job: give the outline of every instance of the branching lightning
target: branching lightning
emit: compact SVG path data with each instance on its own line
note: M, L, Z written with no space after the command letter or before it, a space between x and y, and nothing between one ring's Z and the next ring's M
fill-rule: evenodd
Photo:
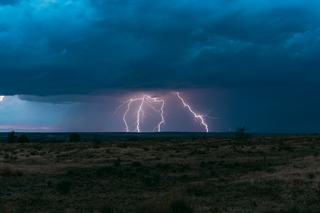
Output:
M165 99L157 97L153 97L149 95L144 94L138 97L133 97L128 100L119 106L117 110L121 108L126 105L126 108L123 115L122 119L125 126L126 132L131 132L128 122L128 116L133 110L135 117L135 127L134 132L141 132L141 126L145 113L146 108L150 108L156 112L154 113L159 113L161 119L157 125L154 129L158 132L161 132L161 128L165 123L165 117L164 112L165 104ZM185 108L193 115L195 119L200 121L206 132L209 132L209 127L205 120L205 116L197 113L192 109L191 105L186 102L181 96L179 92L176 92L175 94ZM137 104L137 109L135 110L133 109L136 105L133 106L133 104Z
M136 112L136 126L135 131L140 132L141 132L141 125L143 118L145 107L148 106L152 108L154 110L159 112L160 114L161 119L156 128L158 132L161 132L161 128L162 126L165 122L164 116L164 112L165 100L160 98L154 97L154 98L148 95L144 95L141 97L135 98L131 98L123 104L127 104L126 110L125 111L123 115L123 121L125 125L126 131L126 132L130 132L130 129L127 121L127 117L130 111L131 111L131 107L133 103L138 102L139 104L138 110ZM157 110L154 106L154 104L160 104L160 110Z
M196 119L201 121L201 125L205 128L206 132L209 132L208 124L206 123L203 115L197 113L192 109L190 105L185 102L185 101L181 96L179 92L176 92L176 94L178 98L182 103L184 107L188 109L188 110L195 118Z

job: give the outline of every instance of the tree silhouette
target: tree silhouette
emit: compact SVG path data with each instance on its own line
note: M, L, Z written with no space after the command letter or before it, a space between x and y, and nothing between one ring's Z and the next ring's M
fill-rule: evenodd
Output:
M24 134L22 134L18 139L18 143L29 143L29 138Z
M245 142L249 139L251 135L248 133L247 132L246 128L244 127L242 127L238 129L235 133L235 139L240 142Z
M81 140L80 134L76 133L73 133L69 135L69 142L80 142Z
M15 143L17 140L17 136L16 136L14 131L13 131L9 133L8 134L8 140L7 138L8 143Z

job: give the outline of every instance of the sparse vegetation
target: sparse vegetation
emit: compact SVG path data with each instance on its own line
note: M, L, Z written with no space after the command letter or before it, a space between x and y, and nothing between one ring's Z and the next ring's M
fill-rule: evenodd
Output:
M63 180L58 183L56 189L57 187L57 191L63 194L67 194L70 193L71 189L71 181L67 180Z
M8 138L7 139L8 143L13 143L17 142L17 137L14 131L13 131L9 133L8 134Z
M245 127L242 127L238 129L235 133L235 141L240 142L238 143L243 143L248 142L248 141L251 137L251 136L247 131Z
M73 134L70 134L69 138L69 142L80 142L81 141L81 137L80 134L76 133L71 133Z
M320 207L320 189L319 178L320 156L313 154L320 151L320 146L316 145L313 138L308 136L298 137L250 137L250 144L245 142L238 152L234 152L231 142L236 138L202 138L198 140L194 137L189 139L176 141L174 139L164 140L144 141L142 137L138 141L129 141L125 139L121 141L94 143L19 143L1 144L0 155L0 212L9 213L19 212L34 213L46 212L51 213L76 213L80 212L115 213L133 212L140 213L175 213L246 212L316 212Z
M24 134L23 134L19 136L17 141L19 142L17 143L29 143L29 138Z
M20 171L7 167L3 168L0 172L0 177L18 177L23 176L23 173Z
M179 200L174 201L170 204L170 208L169 208L171 213L193 213L194 211L192 207L191 207L189 203L188 204L185 200L181 199L177 199Z
M241 127L234 133L234 137L232 143L232 147L234 151L241 151L241 148L245 145L247 145L251 137L251 136L247 131L245 127Z

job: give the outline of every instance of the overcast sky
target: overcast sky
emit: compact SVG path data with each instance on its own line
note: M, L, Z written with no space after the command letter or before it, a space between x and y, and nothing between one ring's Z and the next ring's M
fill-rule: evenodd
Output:
M229 131L245 124L251 131L268 132L320 132L320 59L320 1L313 0L152 0L1 0L0 8L0 95L11 96L0 104L0 129L6 130L18 125L26 129L39 130L47 129L58 130L122 131L121 114L113 115L114 108L134 92L148 92L161 96L169 96L170 92L180 90L194 106L196 110L206 115L212 131ZM193 125L195 120L182 113L180 117L175 113L183 109L176 106L173 99L167 107L167 117L173 120L163 128L168 131L202 131ZM81 121L72 123L79 115L83 116ZM7 106L13 101L17 102L11 107Z

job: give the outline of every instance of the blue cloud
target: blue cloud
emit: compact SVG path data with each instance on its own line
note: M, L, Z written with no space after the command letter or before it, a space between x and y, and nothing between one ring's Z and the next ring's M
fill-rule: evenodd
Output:
M227 1L191 1L179 0L173 1L125 0L121 1L105 0L81 0L77 1L65 0L30 0L10 1L6 0L0 4L0 83L0 94L31 94L36 95L81 94L96 93L108 90L125 89L146 89L183 88L211 88L220 87L228 89L239 88L269 88L273 90L307 85L312 89L316 88L320 78L318 71L319 63L317 59L320 50L319 41L319 3L315 0L304 2L296 0L286 1L243 1L239 0Z

